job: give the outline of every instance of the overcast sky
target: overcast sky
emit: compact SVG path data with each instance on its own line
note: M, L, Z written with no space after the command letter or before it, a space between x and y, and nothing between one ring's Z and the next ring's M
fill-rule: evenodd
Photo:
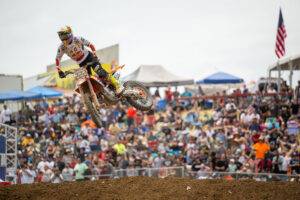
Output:
M284 21L288 36L286 42L287 56L300 54L300 0L192 0L105 0L87 0L83 1L75 0L28 0L24 1L10 0L0 0L0 73L11 74L20 74L26 77L46 71L46 65L54 63L54 61L59 40L56 33L59 27L67 24L73 26L74 34L82 36L94 43L98 49L114 44L120 43L120 63L127 64L123 74L128 74L142 64L161 64L175 74L198 79L217 71L225 71L241 77L249 81L265 75L267 67L276 61L274 50L279 11L279 6L282 7Z

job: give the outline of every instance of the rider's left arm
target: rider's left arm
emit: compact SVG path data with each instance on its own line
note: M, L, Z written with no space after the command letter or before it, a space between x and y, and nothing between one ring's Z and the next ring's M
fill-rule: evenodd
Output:
M96 49L94 45L90 43L89 46L89 47L95 55L96 52Z
M89 47L92 51L92 52L96 57L96 49L94 45L90 42L82 37L80 37L80 39L83 45Z

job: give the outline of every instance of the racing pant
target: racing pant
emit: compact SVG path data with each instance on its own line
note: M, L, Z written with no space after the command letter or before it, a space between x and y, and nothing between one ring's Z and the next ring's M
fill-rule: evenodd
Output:
M91 69L93 69L96 74L101 78L103 78L107 80L112 84L115 89L116 90L120 88L120 85L118 80L111 74L106 71L101 65L101 64L95 56L90 52L89 53L85 60L78 65L81 67L87 65L87 69L89 74L91 75Z

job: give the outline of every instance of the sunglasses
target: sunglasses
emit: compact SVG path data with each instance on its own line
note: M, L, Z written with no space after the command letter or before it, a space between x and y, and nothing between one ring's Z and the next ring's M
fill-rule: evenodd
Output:
M59 36L62 41L68 40L70 37L69 35L61 35Z

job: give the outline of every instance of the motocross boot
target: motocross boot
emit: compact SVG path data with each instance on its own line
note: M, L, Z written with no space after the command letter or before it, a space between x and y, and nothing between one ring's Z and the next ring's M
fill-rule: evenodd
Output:
M115 89L116 94L119 95L123 92L124 88L115 77L111 74L110 74L107 72L101 67L96 66L95 71L99 77L104 78L111 83L111 84Z
M120 82L111 74L108 74L107 79L112 84L115 89L116 94L119 95L123 92L124 88Z

